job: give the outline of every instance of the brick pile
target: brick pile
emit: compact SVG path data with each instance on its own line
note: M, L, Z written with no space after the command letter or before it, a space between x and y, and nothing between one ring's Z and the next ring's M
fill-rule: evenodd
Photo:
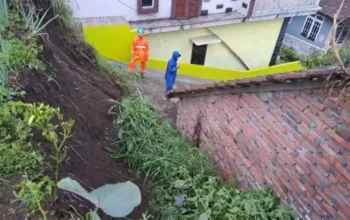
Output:
M243 188L257 188L272 187L284 203L295 209L301 219L347 219L350 215L350 106L342 101L329 98L329 94L323 89L305 87L286 91L282 90L255 92L230 94L229 92L222 93L223 90L239 85L247 88L254 82L270 82L295 80L295 86L300 82L300 76L310 79L306 72L287 75L273 76L273 79L264 77L249 80L232 82L184 90L178 90L172 93L173 97L177 96L181 97L178 107L178 114L177 125L185 137L191 140L195 138L196 143L208 153L225 178L236 177ZM325 72L319 71L318 79L326 76ZM309 85L312 85L316 76L314 71ZM200 134L198 134L198 126L200 122ZM336 89L332 93L338 93Z

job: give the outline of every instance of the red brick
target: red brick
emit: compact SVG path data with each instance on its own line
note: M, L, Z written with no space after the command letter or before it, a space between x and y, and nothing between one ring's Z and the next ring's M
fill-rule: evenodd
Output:
M312 187L307 184L303 187L305 187L308 197L310 197L310 198L316 195L316 191L315 188Z
M318 116L319 114L319 110L312 106L311 105L308 109L313 115Z
M337 213L340 219L341 220L348 220L349 219L349 215L346 215L340 211L337 212Z
M350 151L350 144L348 143L338 135L330 130L328 130L324 131L338 143L347 150Z
M336 122L335 122L331 120L323 114L320 114L319 117L320 120L326 124L331 128L333 128L337 125Z
M332 137L327 143L329 147L331 147L335 152L340 153L344 151L344 150L341 145L336 142L335 141Z
M346 141L350 141L350 128L349 126L341 125L337 125L335 129L335 133L337 134Z
M339 182L341 184L345 184L350 181L350 180L345 178L342 174L338 174L336 177L338 183ZM350 195L350 190L349 193Z
M338 105L340 105L340 106L348 111L350 111L350 104L348 104L345 102L341 100L337 100Z
M339 173L341 173L346 179L350 180L350 175L347 171L340 163L336 162L335 165L335 167Z
M334 207L331 206L333 205L330 205L324 201L323 200L322 204L329 213L333 216L337 215L336 214L336 211ZM330 204L332 204L331 202Z
M308 108L310 106L310 102L309 104L305 99L303 99L299 96L298 95L295 99L295 101L301 105L304 109Z
M302 112L306 109L305 108L297 102L296 102L294 98L290 97L286 97L285 99L287 100L289 104L290 104L295 108Z
M307 100L308 102L309 100L309 103L318 109L318 110L323 111L325 110L326 106L317 101L314 101L312 96L311 98L309 95L308 95L304 93L303 94L302 92L301 97Z
M331 186L330 189L334 196L336 196L337 199L342 201L339 201L339 203L342 203L350 208L350 200L348 201L347 199L337 186L335 184ZM350 209L349 211L349 217L350 215Z
M337 189L338 187L339 189L342 193L344 193L345 196L349 197L350 195L350 190L348 190L344 187L342 183L339 182L339 179L338 182L336 185Z
M324 123L316 116L309 111L309 109L304 112L306 113L304 113L307 118L308 118L314 123L318 126L321 127Z
M326 116L331 118L332 117L336 114L336 112L335 114L332 110L328 109L325 109L324 113Z
M341 114L341 118L349 124L350 124L350 112L349 112L345 110L343 110Z
M316 140L318 136L314 131L310 131L309 136L310 139L314 141L316 141Z
M318 195L316 192L315 197L318 201L323 201L323 197L319 195Z

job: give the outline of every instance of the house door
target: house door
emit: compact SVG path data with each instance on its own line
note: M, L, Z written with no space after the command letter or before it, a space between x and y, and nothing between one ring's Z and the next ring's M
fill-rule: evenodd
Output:
M173 0L172 3L172 18L180 19L184 19L188 18L197 17L199 14L200 9L201 11L201 6L202 0Z
M188 0L190 1L189 4L188 17L190 18L197 17L200 10L201 10L201 6L200 4L202 0Z
M175 2L175 6L172 7L175 7L175 16L173 17L178 18L185 18L186 16L186 12L187 0L176 0Z

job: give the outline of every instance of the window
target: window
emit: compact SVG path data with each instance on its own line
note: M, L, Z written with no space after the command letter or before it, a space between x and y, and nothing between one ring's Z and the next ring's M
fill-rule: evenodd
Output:
M308 39L314 42L318 34L319 33L324 20L324 17L320 15L316 14L315 14L308 16L304 25L301 35Z
M144 8L148 8L146 7L150 8L148 7L153 7L153 0L143 0L141 2L141 6Z
M343 44L346 37L349 31L349 27L342 24L340 24L337 29L336 34L336 40L337 44Z
M193 45L191 60L191 64L203 65L205 64L205 60L207 48L207 45L202 45L198 46L194 44Z
M175 19L183 19L197 17L201 14L201 10L202 0L173 0L172 2L171 17ZM168 0L170 1L172 0Z
M145 14L156 13L158 12L159 4L159 0L137 0L137 10L139 14Z

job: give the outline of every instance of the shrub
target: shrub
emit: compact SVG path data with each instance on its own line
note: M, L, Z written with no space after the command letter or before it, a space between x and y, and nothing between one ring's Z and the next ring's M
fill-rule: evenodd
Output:
M317 67L328 66L337 65L338 62L334 55L333 49L330 49L323 53L319 51L314 51L309 55L305 57L304 56L301 60L302 65L308 68L313 68ZM348 47L344 46L339 50L339 54L343 62L346 63L350 62L350 50Z
M222 182L216 175L212 166L205 153L183 140L178 132L167 123L162 121L156 114L148 101L141 99L132 100L128 99L121 101L118 107L112 108L108 114L120 116L113 123L118 130L123 147L120 153L111 153L111 157L124 159L138 172L144 174L149 181L156 185L155 190L156 209L159 213L158 219L180 220L205 219L219 220L232 219L295 219L293 211L279 204L278 200L271 191L263 190L255 190L244 192L235 188L233 184Z
M280 52L279 54L281 58L286 60L287 61L296 61L300 60L301 57L299 55L295 49L290 47L281 47Z
M14 38L10 38L8 41L9 47L9 69L17 71L19 71L23 70L27 68L34 69L45 69L45 66L43 62L39 59L39 55L42 50L42 48L37 47L37 43L35 38L32 38L26 41ZM0 55L0 59L2 59L1 57Z

